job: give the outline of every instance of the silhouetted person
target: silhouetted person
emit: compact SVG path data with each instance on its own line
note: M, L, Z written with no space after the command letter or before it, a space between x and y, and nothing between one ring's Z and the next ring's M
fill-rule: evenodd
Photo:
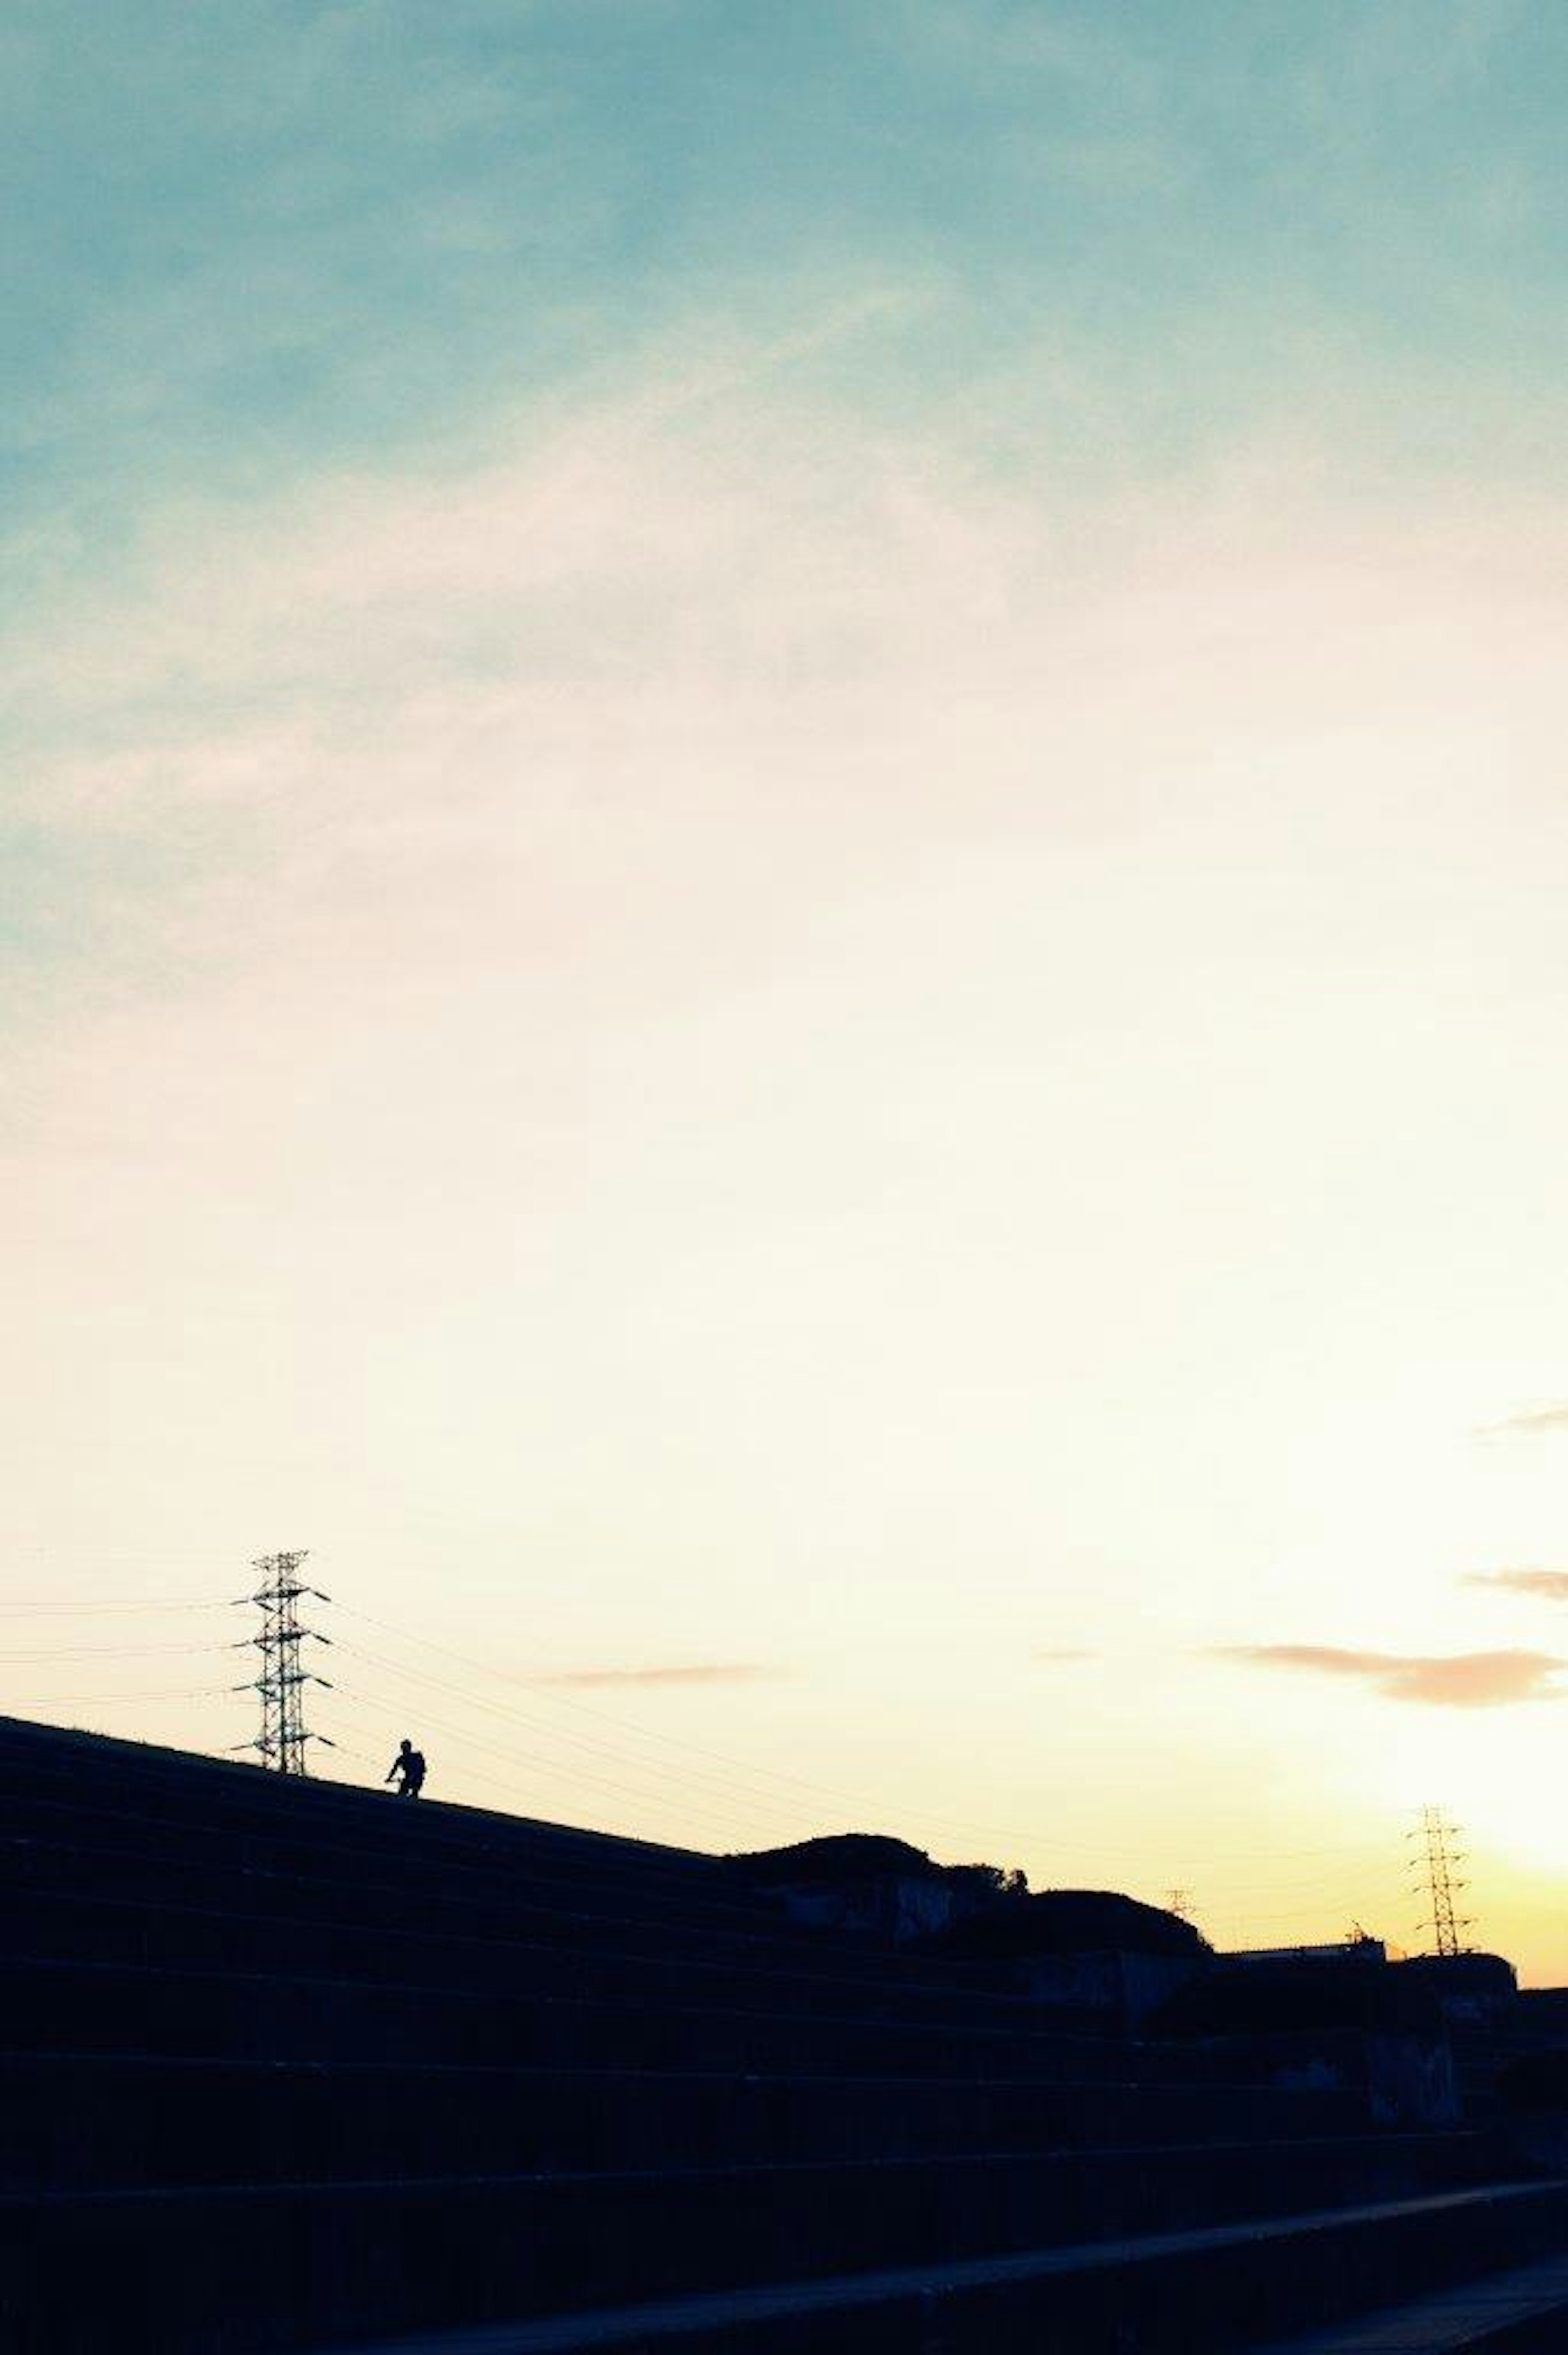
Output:
M416 1798L419 1796L426 1773L426 1761L408 1738L403 1738L398 1753L386 1779L389 1782L401 1774L398 1796L408 1798Z

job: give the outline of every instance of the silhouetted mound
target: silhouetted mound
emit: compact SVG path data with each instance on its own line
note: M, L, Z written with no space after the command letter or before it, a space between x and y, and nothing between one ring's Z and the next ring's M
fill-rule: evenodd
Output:
M1385 2034L1411 2034L1436 2038L1442 2026L1439 2006L1430 1989L1391 1967L1336 1959L1291 1958L1211 1971L1173 1993L1155 2016L1151 2031L1166 2036L1201 2036L1342 2029Z
M773 1849L728 1856L722 1860L726 1870L756 1888L841 1889L888 1882L923 1882L943 1890L966 1907L986 1907L1000 1902L1012 1903L1027 1894L1027 1881L1022 1871L982 1863L943 1865L910 1844L894 1837L853 1833L818 1837Z
M923 1951L960 1959L1022 1959L1043 1955L1109 1952L1188 1958L1209 1953L1208 1943L1194 1926L1173 1914L1115 1891L1062 1890L1001 1897L994 1909L952 1923L920 1941Z
M779 1902L792 1921L835 1927L902 1948L957 1919L1013 1902L1028 1889L1024 1874L985 1864L943 1865L906 1842L885 1835L843 1834L810 1839L782 1848L725 1859L720 1868L753 1894Z
M911 1950L956 1961L1022 1962L1047 1956L1118 1954L1192 1961L1212 1952L1199 1930L1179 1917L1116 1891L1066 1889L1031 1894L1023 1873L987 1864L941 1865L907 1842L884 1836L848 1834L818 1838L775 1849L727 1858L726 1870L756 1890L790 1892L809 1902L859 1903L873 1891L916 1889L915 1910L895 1924L899 1942Z
M722 1859L726 1870L736 1879L757 1886L832 1886L896 1879L944 1880L951 1869L938 1865L927 1854L895 1838L858 1834L822 1836L766 1851L731 1855Z
M1403 1978L1427 1986L1446 2006L1511 2006L1519 1992L1515 1967L1502 1956L1478 1952L1448 1955L1419 1955L1407 1958L1394 1966Z

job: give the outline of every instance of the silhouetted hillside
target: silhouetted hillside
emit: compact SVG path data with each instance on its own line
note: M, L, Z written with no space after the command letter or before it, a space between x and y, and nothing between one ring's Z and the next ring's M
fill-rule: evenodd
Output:
M726 1869L753 1888L817 1892L861 1891L891 1884L918 1884L950 1900L947 1919L932 1919L907 1942L925 1952L958 1959L1006 1960L1078 1953L1107 1952L1191 1958L1211 1951L1201 1933L1179 1917L1116 1891L1089 1890L1058 1890L1031 1894L1023 1873L988 1864L941 1865L913 1845L889 1836L846 1834L817 1838L779 1849L726 1859Z
M765 1851L732 1854L722 1860L731 1876L756 1886L842 1884L895 1878L943 1880L948 1870L935 1863L927 1854L895 1838L858 1834L821 1836Z
M1107 1951L1187 1958L1208 1954L1208 1943L1195 1927L1176 1915L1117 1892L1090 1890L1057 1890L1034 1894L1003 1892L993 1908L951 1924L921 1942L922 1950L958 1959L1012 1959L1043 1955Z

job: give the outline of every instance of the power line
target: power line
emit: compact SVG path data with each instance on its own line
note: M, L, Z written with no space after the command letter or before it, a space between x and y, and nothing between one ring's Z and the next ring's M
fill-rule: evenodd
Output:
M567 1761L525 1750L520 1753L461 1726L431 1717L425 1709L426 1721L509 1763L565 1774L568 1783L585 1784L645 1803L651 1798L679 1806L687 1816L740 1827L756 1838L756 1811L783 1818L798 1835L801 1802L737 1790L733 1775L723 1786L728 1796L739 1796L751 1812L743 1817L713 1803L712 1774L663 1765L643 1754L630 1753L630 1772L641 1776L650 1770L660 1779L652 1790ZM438 1694L463 1710L481 1712L509 1729L520 1725L555 1743L563 1741L614 1765L627 1760L629 1753L599 1739L538 1722L508 1705L480 1697L421 1668L387 1659L383 1654L340 1639L339 1649L419 1691ZM1345 1902L1344 1875L1318 1873L1303 1879L1233 1885L1220 1894L1242 1895L1248 1887L1262 1893L1307 1891L1284 1918L1304 1919L1326 1906L1338 1908ZM1382 1849L1354 1851L1367 1859L1386 1854ZM669 1781L691 1785L691 1789L668 1790ZM1321 1904L1314 1906L1310 1892L1321 1892ZM383 1710L385 1703L366 1701L368 1706Z
M461 1746L510 1767L529 1771L542 1764L546 1771L565 1772L568 1784L581 1785L645 1802L664 1795L637 1789L588 1767L550 1759L538 1761L534 1753L518 1751L495 1739L431 1713L420 1704L422 1721L456 1740ZM1326 1909L1342 1902L1335 1881L1313 1883L1327 1892L1321 1903L1304 1898L1287 1908L1260 1912L1255 1909L1223 1917L1225 1931L1235 1936L1244 1923L1248 1930L1283 1923L1308 1928ZM736 1825L754 1835L752 1819L716 1810L710 1805L678 1793L674 1796L686 1814L714 1823ZM397 1708L338 1681L334 1688L337 1700L396 1722L401 1713ZM507 1796L515 1805L516 1785L493 1773L487 1774L464 1761L463 1775ZM405 1668L398 1672L415 1683L442 1692L456 1690ZM503 1719L506 1712L460 1694L458 1699ZM384 1665L378 1658L354 1646L343 1646L376 1668ZM601 1817L600 1828L623 1828L612 1817L607 1824Z
M543 1723L512 1708L471 1694L421 1669L388 1660L351 1643L340 1640L339 1650L421 1689L435 1691L510 1726L517 1725L554 1742L563 1742L617 1764L628 1764L633 1773L646 1769L659 1778L661 1789L672 1781L691 1785L704 1798L713 1796L709 1786L721 1782L719 1777L703 1771L670 1765L627 1753L594 1736ZM771 1795L752 1802L766 1812L782 1813L794 1821L800 1813L800 1805ZM721 1789L734 1796L733 1779L721 1784Z
M514 1677L377 1615L344 1604L346 1614L454 1663L471 1673L547 1695L555 1705L594 1719L636 1739L674 1748L712 1761L726 1771L726 1786L733 1788L736 1774L763 1780L853 1806L860 1814L882 1814L948 1829L1035 1844L1043 1838L1040 1830L1026 1831L969 1818L957 1818L900 1802L885 1802L771 1768L661 1731L560 1693L556 1686L541 1678ZM1358 1844L1352 1849L1337 1844L1291 1850L1262 1849L1249 1853L1289 1859L1314 1857L1353 1856L1370 1860L1387 1854L1382 1847ZM1054 1839L1050 1844L1061 1854L1086 1854L1104 1861L1104 1845ZM472 1706L495 1708L465 1693L461 1696ZM1232 1851L1243 1859L1250 1852Z
M662 1794L621 1782L589 1767L568 1764L563 1771L559 1763L516 1751L493 1739L435 1715L421 1702L418 1709L423 1722L510 1766L525 1771L564 1772L567 1779L616 1794L645 1806L658 1802ZM754 1819L713 1806L705 1797L692 1798L683 1794L676 1795L685 1814L727 1828L754 1832ZM338 1695L396 1722L405 1719L408 1710L338 1683L334 1689ZM516 1783L502 1785L495 1777L480 1777L506 1791L515 1803Z
M0 1603L0 1614L162 1614L188 1611L228 1610L234 1605L228 1598L214 1598L207 1600L172 1599L167 1600L126 1602L117 1600L56 1602L26 1601Z
M1064 1857L1077 1853L1108 1863L1105 1844L1067 1841L895 1802L876 1801L652 1727L563 1693L551 1679L509 1674L382 1617L344 1605L350 1616L508 1690L505 1704L420 1668L348 1644L341 1646L376 1669L555 1745L563 1743L639 1779L633 1784L571 1760L507 1750L462 1726L429 1719L454 1738L530 1772L546 1770L646 1805L662 1801L754 1836L757 1813L799 1827L808 1798L852 1806L862 1820L877 1817L1049 1848ZM278 1591L276 1620L268 1617L267 1587L238 1601L263 1607L262 1632L246 1640L262 1651L262 1674L238 1689L261 1693L263 1731L250 1747L281 1771L303 1773L306 1742L327 1741L303 1725L303 1686L328 1682L302 1667L302 1643L329 1640L297 1623L297 1601L315 1591L300 1581L301 1552L266 1558L257 1566ZM233 1600L5 1604L0 1612L76 1614L230 1610ZM1353 1864L1294 1879L1206 1882L1218 1902L1260 1893L1321 1891L1332 1903ZM78 1657L127 1658L223 1649L222 1645L86 1646L15 1656L17 1665ZM1239 1862L1255 1854L1285 1859L1351 1859L1370 1865L1382 1849L1337 1843L1294 1849L1229 1852ZM511 1695L517 1685L607 1732L577 1730L522 1713ZM164 1702L207 1696L185 1693L35 1696L46 1705L80 1700ZM654 1746L707 1764L679 1764L654 1755ZM366 1696L344 1694L383 1714L400 1714ZM1288 1914L1251 1918L1292 1918L1314 1910L1308 1897ZM514 1800L515 1788L478 1774ZM733 1812L736 1800L750 1812L746 1817Z
M211 1643L164 1643L147 1645L97 1645L56 1646L14 1650L0 1646L0 1668L20 1665L46 1665L53 1662L89 1659L129 1660L207 1657L232 1651L237 1646L229 1640Z
M150 1692L143 1690L95 1693L56 1693L5 1696L4 1706L49 1707L69 1703L158 1703L174 1700L183 1701L218 1697L231 1699L234 1687L223 1687Z

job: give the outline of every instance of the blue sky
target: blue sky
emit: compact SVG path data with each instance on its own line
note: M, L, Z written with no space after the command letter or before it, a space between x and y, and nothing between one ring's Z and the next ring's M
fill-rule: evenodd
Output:
M1403 1808L1441 1799L1488 1856L1498 1937L1561 1976L1563 1842L1552 1791L1568 1546L1559 1043L1568 1009L1560 741L1564 18L1545 5L531 5L16 8L0 36L5 166L5 1210L19 1252L5 1408L21 1464L3 1507L9 1556L61 1595L228 1593L252 1552L307 1542L323 1578L514 1679L630 1681L656 1726L777 1776L812 1753L887 1828L1044 1824L1017 1861L1059 1879L1075 1855L1142 1892L1190 1882L1222 1936L1393 1903ZM1278 1902L1216 1856L1330 1847L1350 1822L1361 1861ZM146 1710L129 1674L112 1721L221 1747L228 1699ZM592 1806L557 1756L529 1767L526 1800L570 1817ZM654 1782L633 1828L700 1836ZM496 1769L441 1728L449 1789ZM376 1697L343 1683L344 1722L374 1746ZM1158 1783L1191 1852L1147 1821Z
M1249 408L1360 407L1420 453L1544 455L1539 425L1507 406L1552 398L1562 371L1560 106L1568 32L1556 10L1484 0L1466 5L637 5L96 8L66 3L13 10L5 37L7 478L13 517L73 520L64 565L112 558L146 502L199 488L255 496L324 464L448 442L517 400L615 370L670 334L711 335L715 316L762 330L834 293L902 296L831 374L846 396L935 413L961 434L969 403L1019 402L996 457L1055 429L1115 453L1212 442ZM1053 351L1096 376L1094 399L1065 402L1040 362Z

